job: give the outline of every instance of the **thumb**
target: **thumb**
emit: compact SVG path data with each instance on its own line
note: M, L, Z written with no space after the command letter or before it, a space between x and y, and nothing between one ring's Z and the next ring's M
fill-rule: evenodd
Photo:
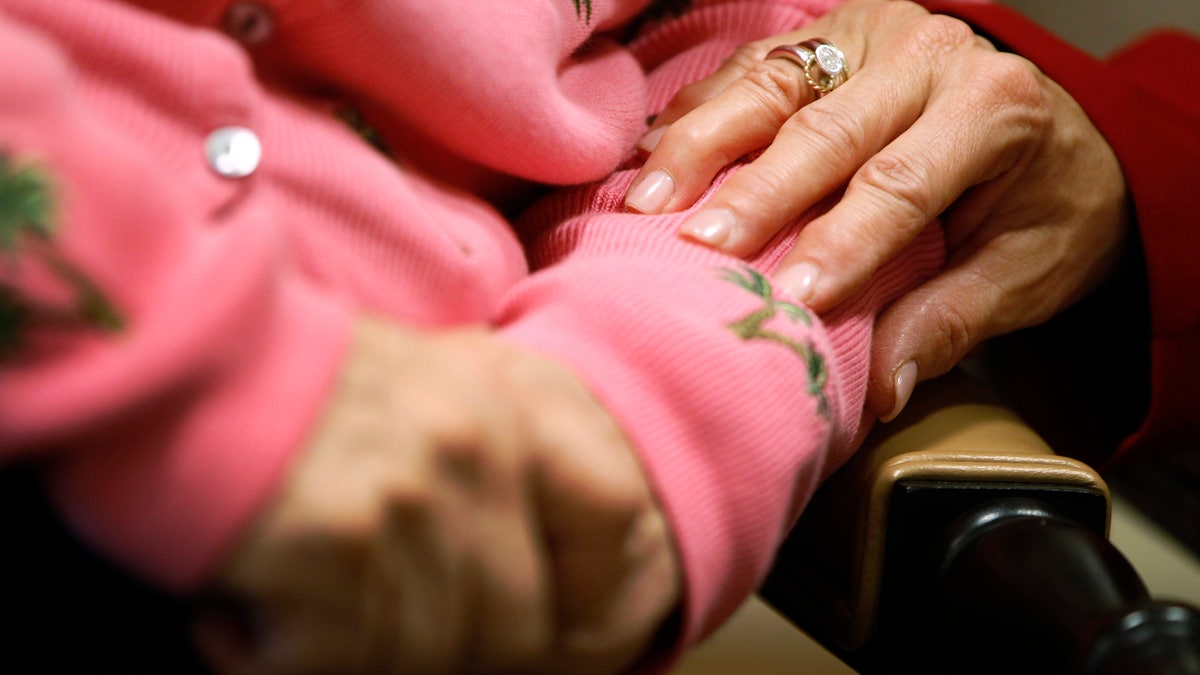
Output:
M877 319L873 332L871 365L866 404L868 410L885 422L891 421L903 410L917 383L947 373L983 341L995 334L996 318L1000 313L1003 294L996 285L966 266L951 268L895 301Z

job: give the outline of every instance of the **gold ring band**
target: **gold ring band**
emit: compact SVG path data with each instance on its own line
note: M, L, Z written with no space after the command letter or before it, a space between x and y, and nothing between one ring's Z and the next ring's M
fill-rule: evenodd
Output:
M814 38L795 44L777 46L768 52L764 59L783 58L792 61L801 67L807 82L818 98L829 93L849 79L850 69L844 53L830 42L822 38Z

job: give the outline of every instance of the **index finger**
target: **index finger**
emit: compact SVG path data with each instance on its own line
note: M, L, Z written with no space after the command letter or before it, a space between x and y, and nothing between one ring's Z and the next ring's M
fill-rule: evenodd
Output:
M693 204L710 185L717 172L748 153L766 147L793 113L816 98L797 64L784 59L764 59L773 47L795 43L818 34L848 49L851 71L857 67L856 54L861 53L862 31L854 17L845 16L858 6L893 3L876 0L852 0L800 30L743 45L709 78L683 88L654 123L652 130L639 142L639 150L648 154L644 165L634 179L625 203L630 209L644 213L659 213L679 210Z
M670 124L659 122L638 144L642 150L652 150L632 184L626 199L629 208L642 213L670 212L689 206L706 190L720 170L750 152L768 145L784 123L794 112L813 98L812 92L797 75L797 65L783 59L762 59L768 49L760 44L743 45L726 64L723 77L733 77L732 82L703 103ZM708 95L710 83L703 83L695 89L684 88L680 95L689 96Z

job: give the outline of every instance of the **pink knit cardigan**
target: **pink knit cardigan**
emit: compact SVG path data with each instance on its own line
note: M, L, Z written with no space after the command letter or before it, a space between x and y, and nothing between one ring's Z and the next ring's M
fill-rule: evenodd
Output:
M51 177L58 201L58 250L89 276L127 320L123 331L30 330L25 349L0 369L0 458L36 458L47 466L49 489L80 536L131 569L166 588L185 590L199 583L271 492L324 402L343 354L352 315L368 312L427 329L480 323L569 365L592 387L632 440L668 516L685 571L684 644L695 642L726 618L758 585L780 540L820 480L845 460L866 432L862 411L872 317L882 304L938 267L943 254L939 232L932 229L855 300L827 317L812 317L763 282L788 245L785 236L746 264L684 241L674 234L683 214L651 217L624 212L634 141L678 87L713 70L739 43L796 28L836 3L832 0L696 0L686 15L633 24L647 0L565 0L324 2L176 0L0 0L0 152ZM261 144L262 158L246 177L221 175L204 154L206 139L228 128L247 128ZM50 304L70 300L58 278L26 258L0 264L0 280ZM375 150L336 116L351 105L378 131L391 156ZM516 219L505 215L531 182L563 186Z

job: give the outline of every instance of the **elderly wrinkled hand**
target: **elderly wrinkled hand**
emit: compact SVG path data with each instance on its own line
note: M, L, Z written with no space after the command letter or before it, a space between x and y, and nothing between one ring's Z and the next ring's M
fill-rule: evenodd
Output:
M821 312L854 294L880 265L899 254L918 232L940 217L948 245L948 265L941 274L891 305L876 324L868 407L887 420L903 407L915 381L944 373L986 338L1043 322L1095 287L1110 272L1130 230L1125 180L1111 148L1070 96L1025 59L999 51L959 19L931 14L915 3L889 0L852 0L801 30L745 45L712 76L680 91L640 144L648 156L628 195L627 206L643 213L690 208L720 170L737 158L763 148L759 156L731 176L682 226L681 235L737 255L751 254L798 216L814 211L777 274L777 282ZM818 38L838 47L845 57L814 61L811 50L767 56L773 48ZM820 214L813 207L844 189L835 202Z
M197 623L198 644L220 673L315 672L370 673L527 672L620 672L644 655L659 627L678 604L679 574L666 524L623 434L575 376L558 364L525 352L481 330L421 335L372 321L362 321L331 407L276 498L221 570Z

